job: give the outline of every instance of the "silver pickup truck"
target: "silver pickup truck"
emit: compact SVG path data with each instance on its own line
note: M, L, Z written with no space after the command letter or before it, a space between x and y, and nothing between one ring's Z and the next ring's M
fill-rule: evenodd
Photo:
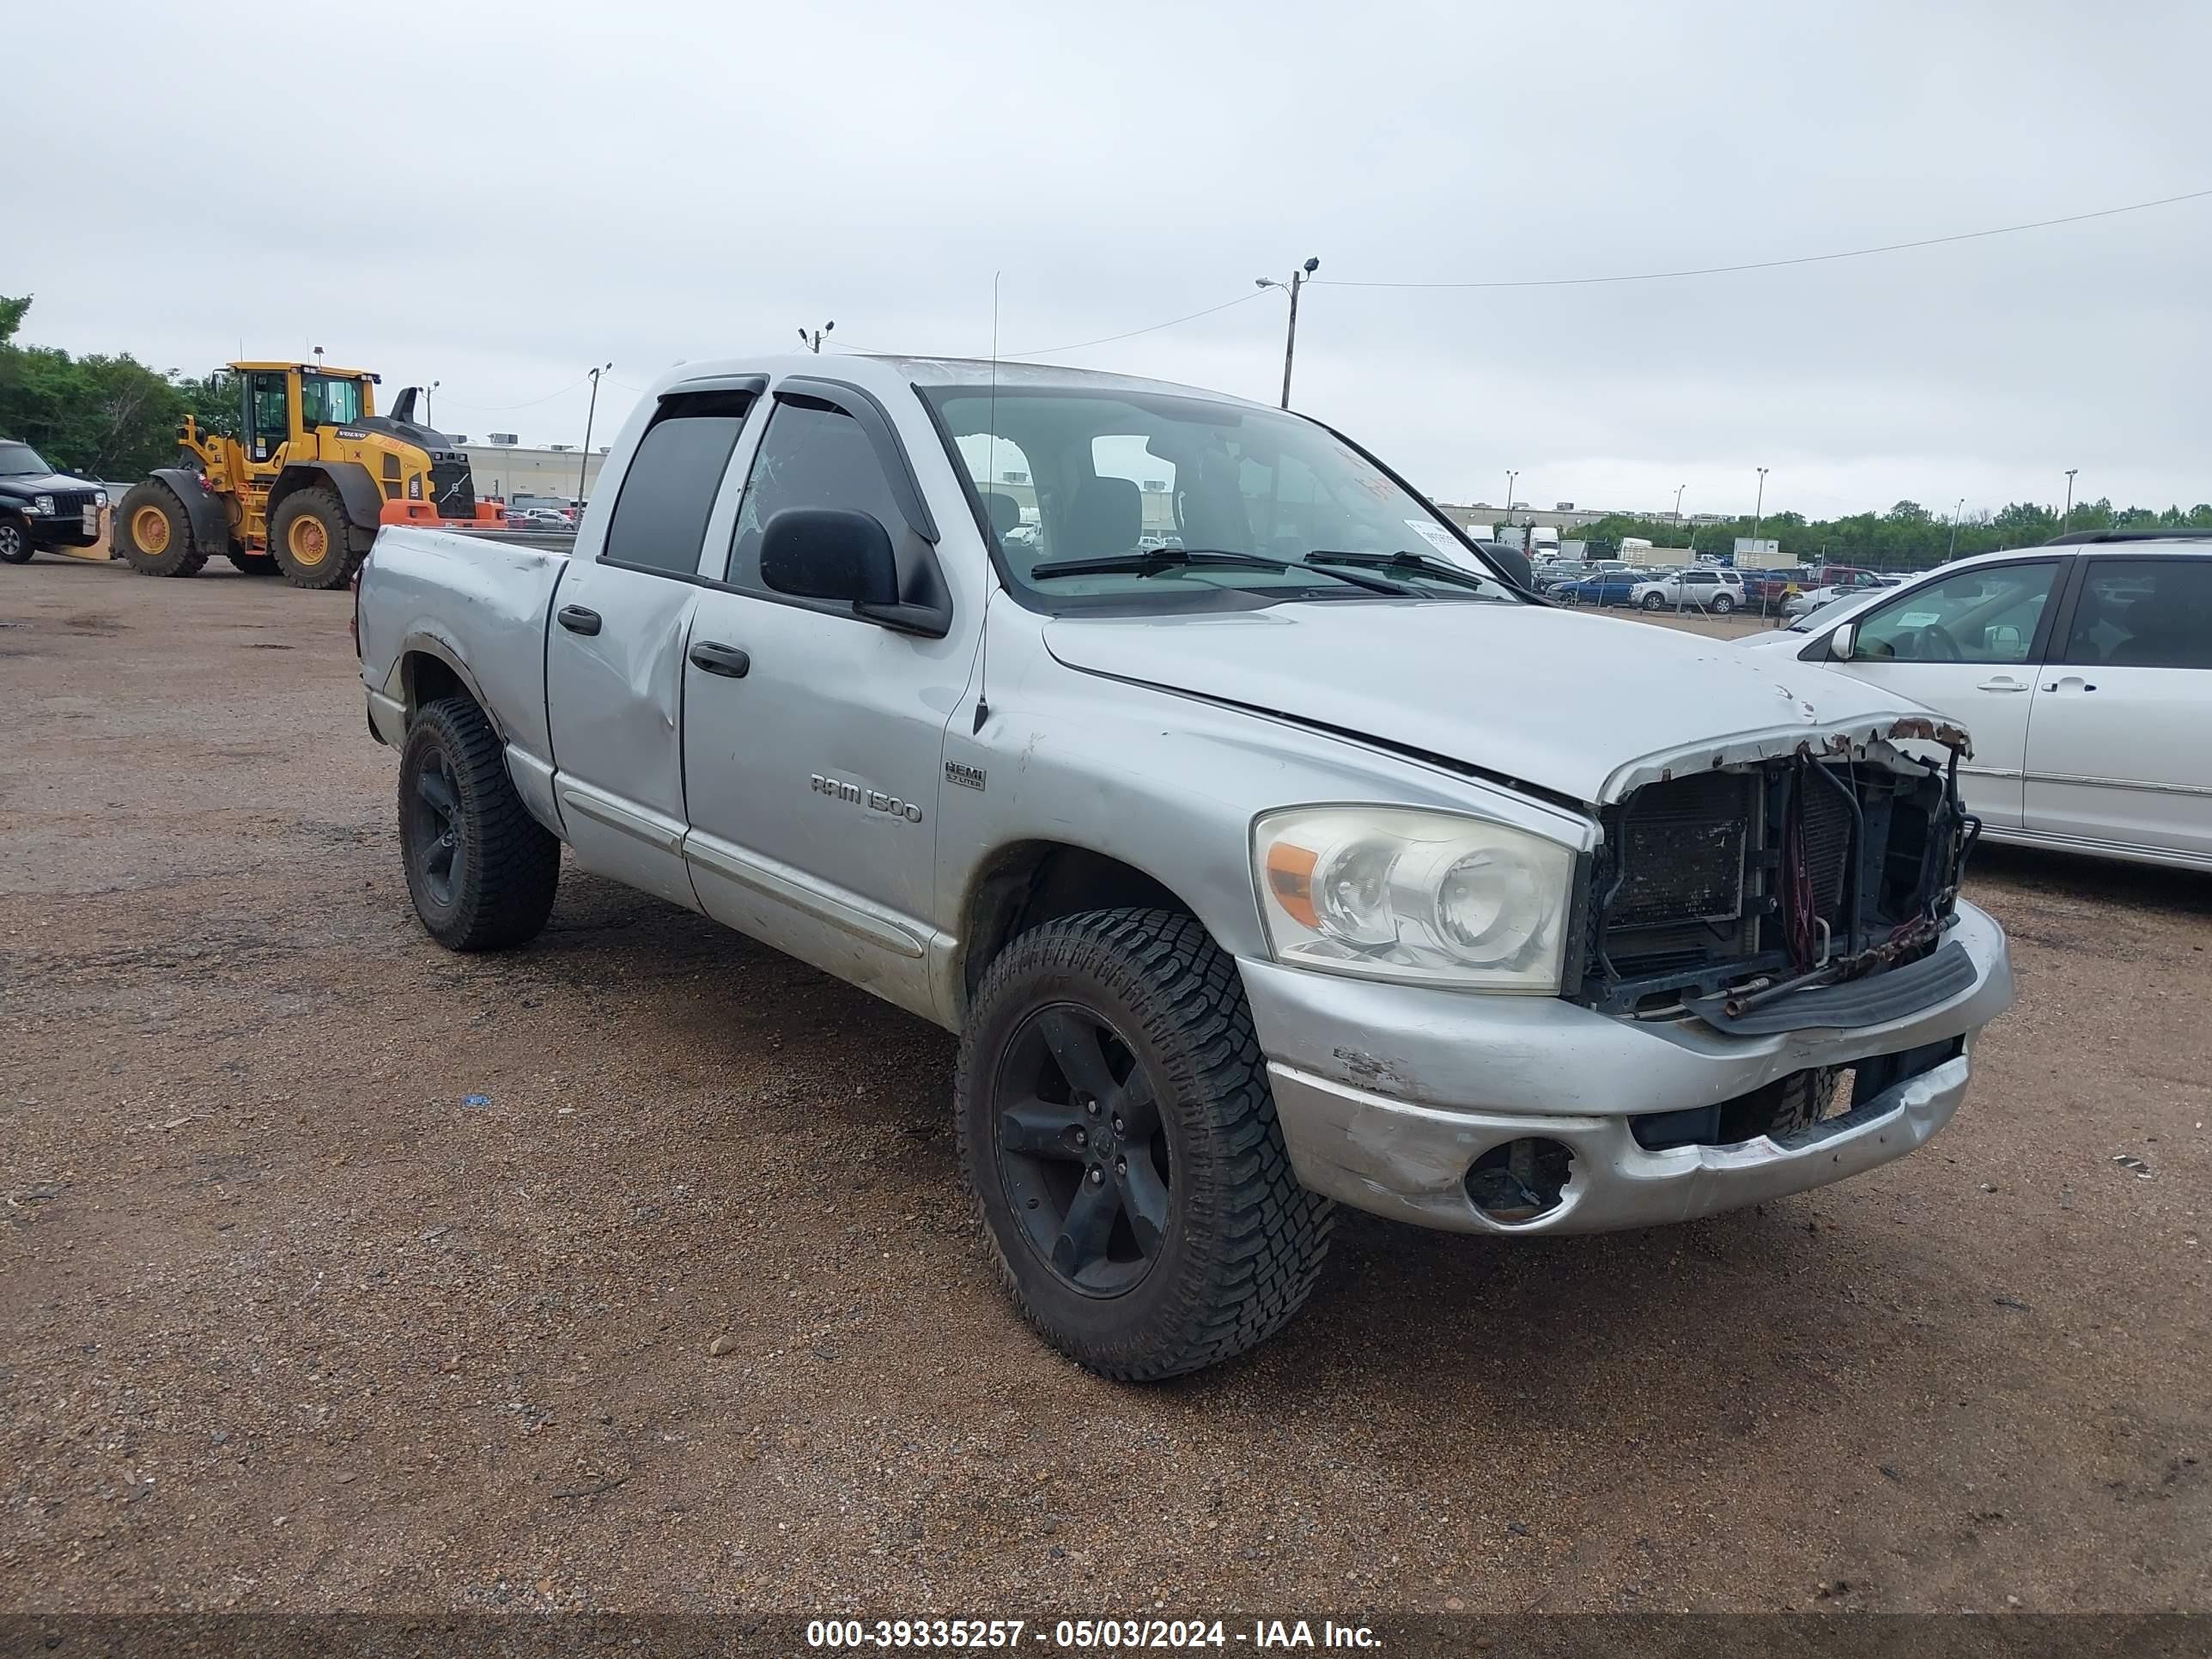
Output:
M1965 735L1858 681L1653 626L1557 610L1521 592L1400 477L1351 440L1310 419L1184 387L1077 371L961 361L811 356L687 366L665 374L628 422L571 550L407 527L383 531L358 586L356 624L371 731L398 750L405 878L424 927L455 951L520 945L547 921L566 844L579 866L709 915L957 1033L957 1133L981 1232L1012 1300L1048 1340L1106 1376L1158 1379L1231 1357L1279 1328L1313 1289L1339 1202L1429 1227L1507 1236L1646 1226L1803 1191L1901 1157L1947 1124L1966 1091L1972 1037L2013 996L2004 935L1958 888L1977 830L1954 787Z

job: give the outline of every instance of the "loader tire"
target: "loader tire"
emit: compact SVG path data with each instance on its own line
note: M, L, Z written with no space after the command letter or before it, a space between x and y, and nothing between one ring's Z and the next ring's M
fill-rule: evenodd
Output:
M296 587L320 590L341 586L350 578L360 552L366 552L366 543L349 523L341 498L332 488L318 485L301 489L285 498L270 519L267 546L286 580Z
M112 546L138 574L158 577L185 577L196 574L207 561L209 551L197 545L185 507L167 484L149 479L133 486L125 494L115 515L112 534Z
M466 953L520 945L541 932L554 903L559 875L560 842L528 813L507 771L500 738L477 705L464 696L430 702L417 712L404 741L399 769L398 811L405 878L416 914L430 936L450 950Z

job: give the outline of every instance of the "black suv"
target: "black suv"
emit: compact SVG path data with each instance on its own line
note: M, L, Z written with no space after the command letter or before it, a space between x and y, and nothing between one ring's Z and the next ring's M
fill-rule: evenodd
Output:
M106 504L106 491L95 483L58 473L27 443L0 439L0 562L26 563L36 550L90 545L97 539L99 509Z

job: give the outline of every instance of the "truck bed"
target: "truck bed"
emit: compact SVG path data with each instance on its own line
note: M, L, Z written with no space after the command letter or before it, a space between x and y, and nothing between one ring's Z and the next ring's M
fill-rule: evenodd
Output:
M475 680L478 700L500 724L502 738L542 763L552 761L544 674L546 628L574 538L551 532L454 531L389 526L380 532L362 572L357 607L362 678L372 692L404 700L399 664L410 651L427 650Z

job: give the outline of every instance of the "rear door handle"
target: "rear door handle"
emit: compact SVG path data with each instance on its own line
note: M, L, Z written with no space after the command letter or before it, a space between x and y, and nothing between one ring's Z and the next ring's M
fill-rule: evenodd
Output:
M587 636L599 635L604 621L598 612L580 605L568 605L562 608L556 615L561 626L573 633Z
M2048 691L2057 692L2062 690L2077 689L2084 692L2094 692L2097 689L2096 685L2080 678L2069 676L2063 679L2046 683L2042 689Z
M750 671L750 655L741 649L714 641L702 641L694 644L688 652L689 660L704 672L732 678L744 678Z
M2030 689L2027 684L2010 678L1992 678L1978 684L1977 689L1990 692L2021 692Z

